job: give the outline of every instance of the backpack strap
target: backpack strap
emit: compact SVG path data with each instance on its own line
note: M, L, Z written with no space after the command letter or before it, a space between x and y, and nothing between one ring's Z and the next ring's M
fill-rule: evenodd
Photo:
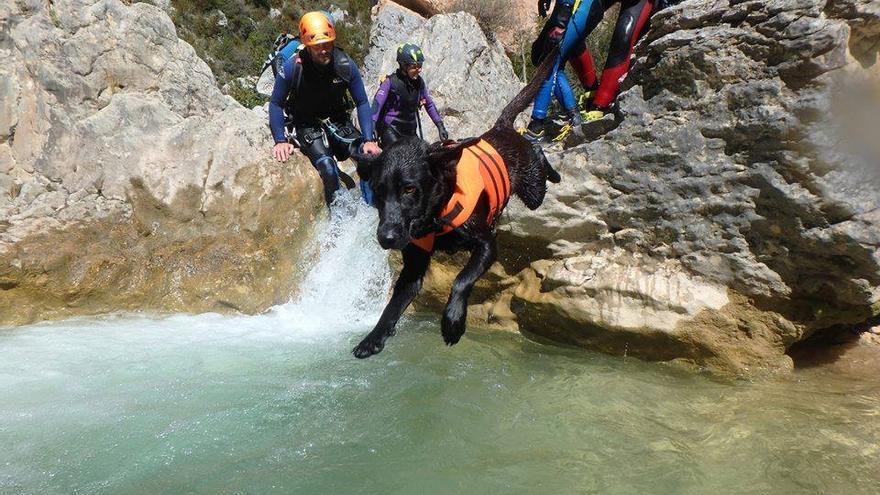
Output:
M291 106L292 106L299 89L303 76L303 72L302 61L298 53L293 58L291 77L291 88L287 96L285 107L285 111L289 116Z
M354 63L348 55L338 48L334 48L334 73L347 83L350 83L353 77L353 69Z

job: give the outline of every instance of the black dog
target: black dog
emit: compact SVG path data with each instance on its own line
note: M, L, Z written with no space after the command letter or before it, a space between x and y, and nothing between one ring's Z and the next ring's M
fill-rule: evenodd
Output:
M560 176L550 165L540 148L531 144L513 128L513 121L531 102L550 70L552 57L548 57L530 82L507 106L492 128L480 137L456 142L451 141L429 145L414 137L400 140L376 157L356 155L359 176L371 183L379 216L377 239L382 248L402 250L403 268L395 284L392 296L375 327L352 351L357 358L365 358L382 351L387 337L392 336L399 317L419 292L433 251L437 249L452 252L464 249L472 251L470 258L455 280L443 316L441 326L444 341L449 345L457 344L465 330L468 298L475 283L495 261L497 252L494 224L511 194L518 196L528 208L535 209L542 203L546 192L546 181L559 182ZM453 198L461 197L460 177L465 166L473 173L481 166L484 188L464 210ZM466 159L473 155L468 165L461 165L466 150Z

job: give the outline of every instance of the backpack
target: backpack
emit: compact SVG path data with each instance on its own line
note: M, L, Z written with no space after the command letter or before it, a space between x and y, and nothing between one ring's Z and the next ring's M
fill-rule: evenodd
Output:
M259 77L255 88L258 93L267 96L271 96L275 78L283 70L283 66L285 62L296 55L304 46L301 42L299 37L288 33L282 33L276 39L273 45L273 49L268 56L261 69ZM271 72L267 69L271 68Z

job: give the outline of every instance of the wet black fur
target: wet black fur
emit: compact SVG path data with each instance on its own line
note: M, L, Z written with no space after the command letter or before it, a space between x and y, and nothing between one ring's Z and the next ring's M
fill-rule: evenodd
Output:
M400 316L418 293L432 256L410 243L414 240L438 230L438 215L453 194L456 178L456 166L464 149L482 138L498 151L508 169L513 194L521 199L528 208L535 209L544 201L547 181L558 182L560 177L551 167L539 147L535 147L513 129L513 120L533 100L538 88L549 72L554 57L547 57L531 81L505 108L493 127L480 137L454 142L427 144L414 137L405 138L395 143L377 157L356 155L359 176L371 182L380 220L376 235L382 248L402 250L404 264L394 288L392 296L375 327L352 351L357 358L365 358L382 351L388 337L394 334L394 328ZM471 250L471 257L454 281L441 323L442 336L448 345L457 344L465 330L468 298L475 283L495 261L497 253L494 226L486 223L489 202L484 195L466 222L448 234L436 237L434 249L452 252L460 250Z

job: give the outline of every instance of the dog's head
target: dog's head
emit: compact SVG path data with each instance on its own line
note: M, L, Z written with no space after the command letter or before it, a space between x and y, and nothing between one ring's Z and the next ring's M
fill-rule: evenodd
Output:
M402 249L411 241L435 231L437 217L454 190L456 177L456 167L464 148L477 142L478 138L461 141L448 141L429 145L414 137L400 139L377 156L355 155L358 173L362 179L369 181L374 193L374 201L379 213L379 224L377 230L378 243L385 249Z

